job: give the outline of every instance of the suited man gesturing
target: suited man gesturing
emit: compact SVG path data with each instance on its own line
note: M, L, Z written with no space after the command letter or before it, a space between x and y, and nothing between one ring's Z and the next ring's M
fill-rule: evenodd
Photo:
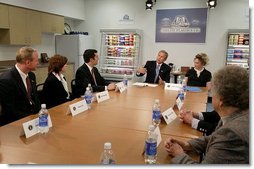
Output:
M158 54L156 60L152 61L147 61L144 67L141 67L137 70L136 75L138 76L142 76L146 74L146 78L145 82L148 83L163 84L164 81L168 83L170 82L170 73L171 69L168 65L164 63L167 59L168 58L168 54L165 50L161 50Z
M75 76L77 93L80 95L84 95L86 88L90 82L94 92L98 92L106 90L115 90L115 83L111 83L105 80L100 74L98 70L95 66L96 65L97 65L99 60L99 56L97 50L93 49L88 49L84 51L83 58L85 63L80 67L78 69Z
M6 72L2 73L0 77L0 98L2 106L2 114L0 120L0 126L4 125L22 118L32 114L38 113L40 109L40 102L36 90L36 79L35 75L32 71L36 70L38 63L38 54L37 50L30 47L22 47L17 51L16 58L16 65Z

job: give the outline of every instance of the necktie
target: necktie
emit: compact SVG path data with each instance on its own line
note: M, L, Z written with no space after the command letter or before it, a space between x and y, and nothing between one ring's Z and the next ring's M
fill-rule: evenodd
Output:
M29 101L31 101L31 85L29 77L27 75L26 82L27 86L27 90Z
M91 71L95 85L97 86L97 84L94 72L94 68L93 67Z
M159 75L160 66L159 63L156 67L156 75L154 81L155 84Z

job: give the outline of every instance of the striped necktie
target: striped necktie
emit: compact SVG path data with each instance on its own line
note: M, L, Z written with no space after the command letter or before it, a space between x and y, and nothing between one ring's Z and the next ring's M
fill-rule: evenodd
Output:
M159 63L156 67L156 75L154 81L155 84L159 75L160 65Z

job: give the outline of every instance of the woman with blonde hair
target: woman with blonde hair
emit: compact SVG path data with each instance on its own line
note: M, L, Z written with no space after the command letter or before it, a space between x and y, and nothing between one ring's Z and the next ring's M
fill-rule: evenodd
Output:
M52 57L49 60L48 72L48 76L44 83L43 88L44 101L46 104L47 108L50 108L56 106L65 102L71 100L72 97L68 89L67 83L65 78L63 74L61 74L65 71L67 64L68 59L64 56L58 55L57 54Z
M192 68L186 73L185 78L188 86L193 86L206 87L208 81L209 82L210 82L212 77L211 72L205 69L205 67L208 63L209 59L207 55L208 54L202 53L198 54L197 54L194 59L194 67Z

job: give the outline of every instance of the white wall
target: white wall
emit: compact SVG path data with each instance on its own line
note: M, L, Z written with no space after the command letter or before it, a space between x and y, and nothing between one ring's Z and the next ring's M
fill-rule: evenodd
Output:
M156 9L170 9L193 8L202 8L206 7L206 0L158 0L152 11L145 11L145 4L146 0L73 0L71 1L65 0L0 0L0 2L5 2L9 4L15 4L19 6L29 7L36 9L40 8L44 11L50 12L55 11L54 13L63 14L66 16L75 18L74 16L76 12L86 17L85 21L65 20L72 26L73 30L86 31L94 37L94 45L97 50L100 50L100 29L139 29L143 30L143 64L149 59L154 59L160 49L166 49L169 53L169 57L167 61L176 64L178 67L182 65L193 65L193 57L200 52L204 52L208 54L210 58L210 64L206 67L212 72L225 65L225 58L227 39L227 33L228 29L249 29L249 18L248 14L249 4L249 0L218 0L218 4L216 8L209 11L208 17L206 43L202 44L186 43L155 43L155 35ZM55 50L54 38L53 34L43 34L42 45L34 46L41 52L47 52L50 56L54 54ZM0 60L10 60L15 59L15 53L19 46L12 46L0 45ZM134 15L135 19L134 24L120 24L118 20L121 18L124 13Z
M206 0L157 0L157 1L152 11L145 11L145 4L146 0L89 0L85 0L85 14L86 18L85 22L77 25L78 29L87 31L95 37L95 46L99 51L100 47L100 29L119 28L134 28L143 30L143 64L149 59L154 59L160 49L164 49L168 51L169 55L167 62L171 62L177 65L178 67L182 65L193 65L193 59L196 54L200 52L206 52L210 58L210 64L206 67L212 72L225 65L225 57L227 41L227 33L228 29L249 29L249 17L246 16L249 8L248 0L218 0L218 4L216 8L209 11L208 18L207 28L206 43L202 44L186 43L155 43L156 15L156 9L170 9L193 8L202 8L206 7ZM124 12L135 16L135 20L134 24L122 25L118 21Z

